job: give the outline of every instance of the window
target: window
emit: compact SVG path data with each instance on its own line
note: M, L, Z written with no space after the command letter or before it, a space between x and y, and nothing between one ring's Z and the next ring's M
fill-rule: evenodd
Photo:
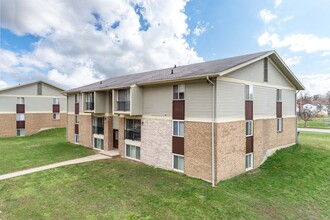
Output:
M182 156L177 155L173 155L173 169L181 171L184 171L184 157Z
M78 124L79 122L79 117L76 113L75 118L75 124Z
M248 153L250 154L246 154L246 170L249 170L253 168L253 153Z
M282 100L282 90L278 89L277 88L277 93L276 98L277 102L281 102Z
M79 97L80 99L79 95L80 94L75 94L75 103L79 103Z
M56 105L61 104L59 102L59 98L53 98L53 104Z
M126 157L127 157L135 159L140 160L140 147L134 146L135 145L130 145L126 144Z
M183 137L184 135L184 121L173 121L173 136L178 136Z
M42 95L42 84L40 81L37 85L37 95Z
M246 136L253 136L253 121L251 120L247 121L246 122Z
M129 89L120 89L122 90L118 90L117 103L117 110L120 111L129 111L130 109L130 93Z
M75 134L74 139L74 143L78 144L79 142L79 135L77 134Z
M16 121L25 121L25 114L23 113L17 113L16 116Z
M94 138L94 148L96 149L103 150L104 148L104 140L99 138Z
M185 85L183 84L179 84L181 85L173 85L173 100L180 100L184 99L185 87Z
M268 82L268 58L264 58L264 82Z
M104 118L102 117L94 117L93 120L93 134L99 134L103 135L104 133Z
M25 104L24 99L24 97L17 97L17 104Z
M282 132L283 130L283 118L277 118L277 132Z
M60 113L53 113L53 120L59 120L60 118Z
M139 119L126 119L126 126L125 135L125 139L135 140L140 141L141 139L141 120Z
M248 100L253 100L253 86L251 85L245 85L245 99Z
M17 136L25 136L25 129L17 129Z
M94 93L92 92L88 93L86 93L85 96L85 110L92 111L94 110Z

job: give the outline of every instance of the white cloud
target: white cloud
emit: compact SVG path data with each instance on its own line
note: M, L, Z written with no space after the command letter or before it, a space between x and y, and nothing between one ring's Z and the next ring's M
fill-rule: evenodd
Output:
M78 1L37 0L31 1L17 1L3 0L1 10L1 25L9 29L18 35L31 34L41 37L40 41L36 43L33 52L17 52L5 51L6 58L0 60L0 67L3 72L10 74L15 78L26 79L45 77L55 82L60 81L70 87L78 86L94 82L103 78L129 73L167 67L175 64L180 65L198 62L203 60L187 42L186 37L189 32L186 15L184 11L186 0L155 1L151 0L144 1L140 0L135 2L141 7L141 17L136 12L130 0L122 1L112 0L104 1L100 0L86 1L82 4ZM141 18L148 22L147 26L141 27L140 22ZM205 31L201 25L199 32L196 29L196 34L201 34ZM119 26L113 28L116 21ZM140 30L144 27L146 31Z
M273 48L278 48L287 47L293 52L304 52L308 53L319 52L323 52L324 56L330 53L330 38L320 38L312 34L293 34L286 36L281 40L278 34L275 33L271 34L267 32L265 32L258 38L258 42L259 46L262 46L269 45Z
M279 7L282 3L282 0L275 0L275 8Z
M292 56L294 57L290 57L284 58L284 62L289 66L292 66L300 63L300 60L303 58L300 56Z
M6 81L0 80L0 81L0 89L2 89L8 87L10 86L5 82Z
M259 13L260 16L264 22L264 23L268 23L272 20L278 17L270 12L272 11L266 9L262 9Z
M327 74L313 74L301 76L298 77L301 81L305 87L307 91L309 91L312 95L317 94L324 94L328 91L330 91L330 86L329 88L330 82L330 73L325 73Z
M207 32L207 28L209 24L210 23L204 23L204 24L200 21L198 21L196 26L194 30L193 29L193 34L198 37L199 36L205 32L206 30Z

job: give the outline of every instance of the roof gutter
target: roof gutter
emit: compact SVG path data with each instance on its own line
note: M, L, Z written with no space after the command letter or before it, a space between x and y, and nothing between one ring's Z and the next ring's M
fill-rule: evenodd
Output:
M215 134L214 130L215 130L214 126L215 122L215 83L211 80L210 79L208 75L206 78L206 79L212 86L213 87L212 90L212 138L211 136L212 142L212 153L211 157L212 157L211 161L211 165L212 181L212 187L215 187L215 138Z

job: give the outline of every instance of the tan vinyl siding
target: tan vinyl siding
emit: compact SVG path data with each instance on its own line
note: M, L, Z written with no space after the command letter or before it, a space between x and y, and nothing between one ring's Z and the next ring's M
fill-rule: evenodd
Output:
M42 95L45 96L62 96L61 91L62 93L62 91L46 84L42 83ZM35 84L36 90L37 88L37 84ZM37 90L36 91L37 93Z
M233 72L226 75L226 77L243 80L250 81L258 82L259 83L263 83L263 60L259 60L261 61L256 62L245 67L237 70Z
M217 98L216 102L217 106L217 110L216 115L217 115L217 119L221 121L224 120L232 120L245 119L245 99L244 90L245 86L244 84L234 83L223 82L219 80L217 82Z
M68 97L68 113L74 113L75 111L75 95L73 94L68 94L67 99Z
M0 113L16 113L16 111L17 97L13 96L1 96L0 94Z
M94 111L96 114L99 113L105 113L106 97L106 92L102 92L104 91L100 92L95 92L94 95Z
M204 81L199 82L195 83L189 83L185 84L185 117L188 118L211 118L212 116L212 85L211 85L204 80Z
M130 88L130 99L131 115L142 115L143 113L143 88L136 86L134 86Z
M254 116L257 118L263 118L276 117L276 90L275 88L271 88L258 86L254 86L253 91L254 98L253 101L253 108Z
M105 103L105 113L112 113L112 90L106 92Z
M119 116L113 116L113 129L119 129L119 118L120 120Z
M172 101L173 95L172 86L156 86L152 87L145 87L143 91L144 97L143 99L144 115L165 116L171 116L172 114Z
M15 95L22 96L24 93L24 96L31 95L37 95L37 84L34 84L30 85L19 87L13 89L2 91L1 94L10 95Z
M295 116L295 91L287 90L282 90L282 114L284 117L287 116Z
M29 111L30 113L37 112L47 112L52 113L53 102L53 98L37 97L25 97L25 110L28 114ZM60 112L65 113L67 104L65 98L60 98Z
M286 87L293 87L290 84L284 77L274 66L271 62L269 62L268 67L268 72L269 84L281 86Z

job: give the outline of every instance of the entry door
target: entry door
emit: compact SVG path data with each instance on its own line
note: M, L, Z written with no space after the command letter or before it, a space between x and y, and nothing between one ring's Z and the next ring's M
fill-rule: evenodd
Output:
M119 133L118 135L118 131L119 130L115 129L113 131L113 148L119 149L118 148L118 137Z

